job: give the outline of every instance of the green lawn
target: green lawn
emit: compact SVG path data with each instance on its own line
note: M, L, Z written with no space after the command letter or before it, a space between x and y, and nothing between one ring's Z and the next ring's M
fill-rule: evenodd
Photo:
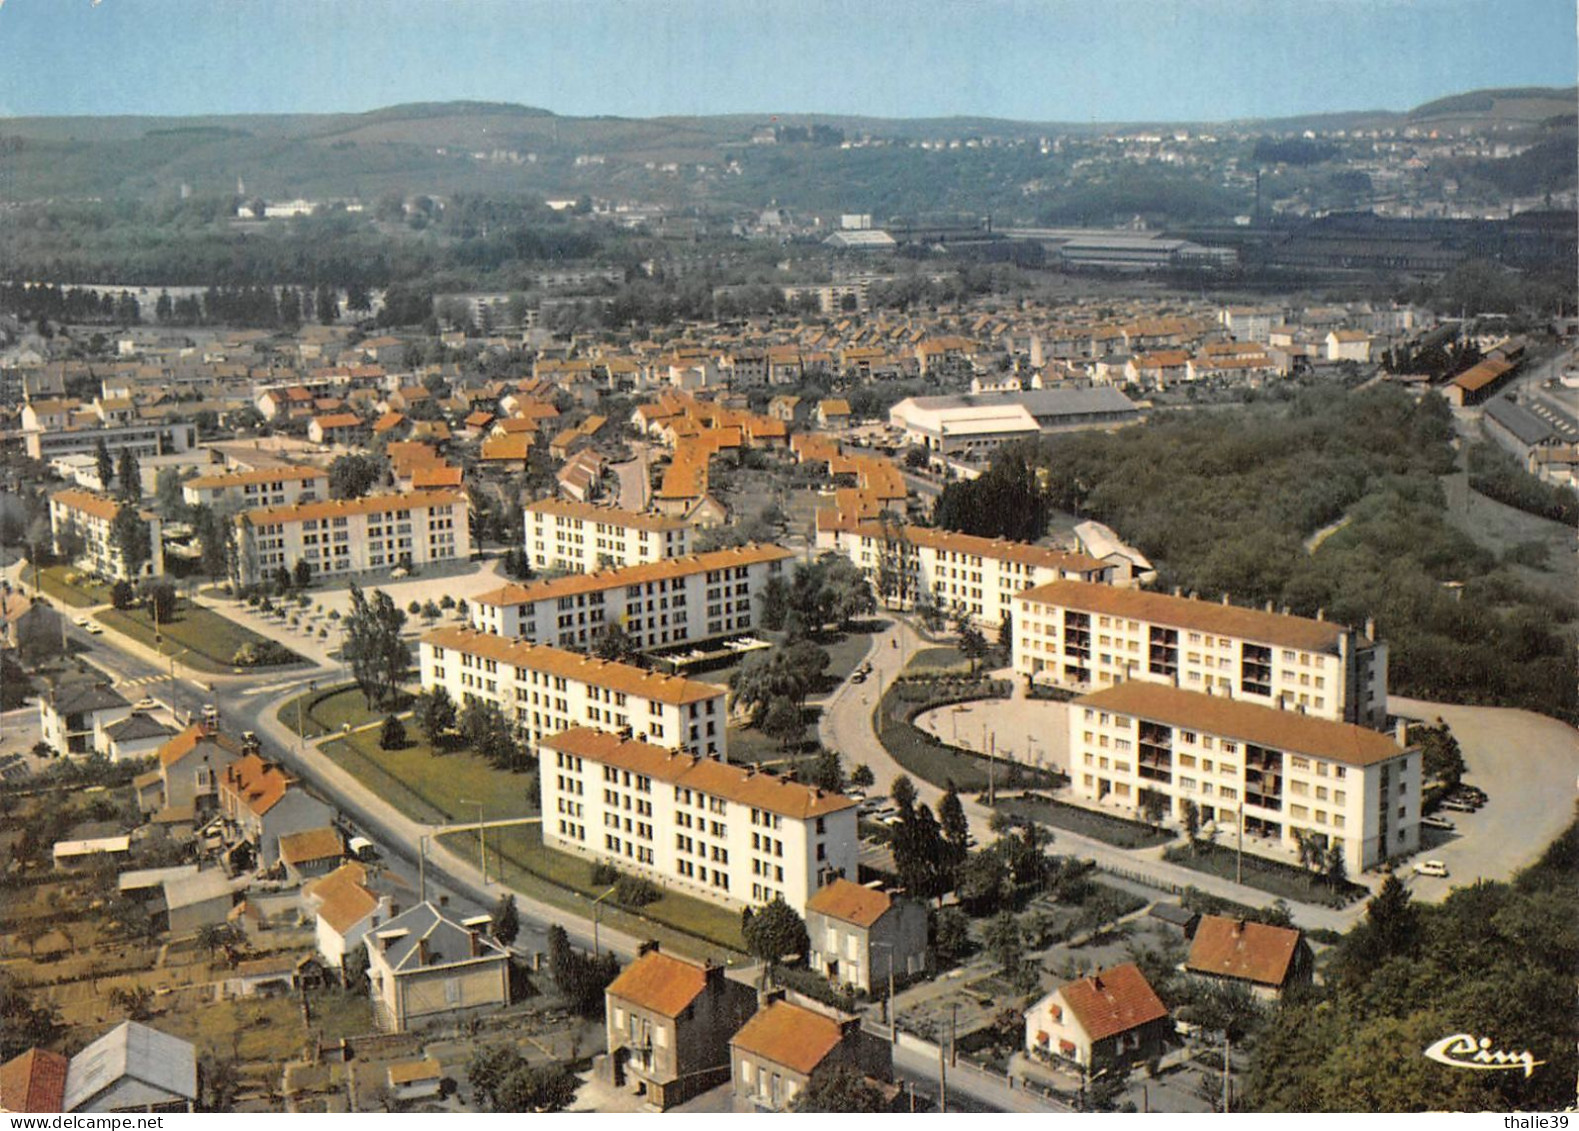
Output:
M1031 798L1000 801L998 808L1013 815L1023 816L1036 822L1094 838L1119 847L1129 849L1154 847L1177 839L1173 833L1138 822L1053 800Z
M277 712L278 721L297 734L304 729L309 737L340 731L346 723L355 728L382 720L388 711L368 709L363 693L356 684L343 684L307 692L288 701ZM409 697L402 693L401 702L397 704L396 713L406 708ZM300 716L301 729L297 728Z
M920 649L909 660L906 666L907 671L945 670L968 667L969 662L960 650L953 646L937 646Z
M487 831L490 876L500 875L495 869L503 866L502 882L522 893L585 916L590 913L590 901L608 889L591 883L592 862L544 847L539 825L522 825ZM662 897L634 912L612 904L612 896L601 904L600 922L637 938L656 938L667 947L671 938L682 952L725 959L745 952L738 912L670 891L661 887ZM470 831L439 836L440 843L468 859L478 859L477 833Z
M39 569L39 586L48 594L74 607L82 608L109 603L111 599L110 588L67 565L56 565ZM33 573L30 569L24 571L23 578L30 581ZM79 579L74 582L67 581L68 575Z
M488 820L532 815L536 810L535 801L527 795L531 776L497 769L468 750L436 755L428 744L418 741L400 751L380 750L377 729L360 731L324 744L322 749L335 762L412 819L429 824L478 819L478 807L464 799L484 802L482 813Z
M237 651L247 644L260 645L267 643L265 638L210 609L182 603L174 619L159 626L165 642L161 645L155 643L155 632L150 610L142 607L126 610L108 609L93 615L105 626L169 655L174 654L182 664L198 670L217 673L231 672L235 666L232 661ZM291 653L291 659L283 663L300 662L302 658ZM257 670L284 665L259 665Z
M929 682L895 682L886 692L876 710L876 730L882 746L910 774L942 788L951 782L963 792L986 791L991 773L1000 787L1012 785L1011 774L1018 783L1052 783L1048 773L1015 763L1000 762L994 767L985 756L954 747L915 726L910 719L920 712L939 705L988 697L996 685L986 682L940 684Z
M1242 883L1286 900L1343 907L1356 898L1369 894L1368 889L1346 881L1337 890L1313 874L1289 864L1262 858L1247 852L1242 855ZM1233 843L1219 844L1198 843L1193 850L1183 845L1166 851L1164 859L1193 870L1231 880L1236 880L1239 853Z

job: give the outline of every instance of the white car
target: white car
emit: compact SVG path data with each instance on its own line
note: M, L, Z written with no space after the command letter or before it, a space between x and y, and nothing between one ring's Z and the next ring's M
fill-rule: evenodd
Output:
M1429 877L1446 878L1449 874L1446 865L1438 860L1426 860L1415 863L1414 868L1415 874Z
M1420 823L1424 826L1444 831L1453 831L1457 828L1452 821L1442 817L1433 815L1422 817Z
M104 631L102 626L95 622L90 622L84 626L84 631L91 635L101 635Z
M159 709L161 705L156 699L149 697L145 697L134 704L134 710L139 711L151 711Z
M78 627L87 628L91 626L94 622L88 616L84 615L75 618L74 622Z

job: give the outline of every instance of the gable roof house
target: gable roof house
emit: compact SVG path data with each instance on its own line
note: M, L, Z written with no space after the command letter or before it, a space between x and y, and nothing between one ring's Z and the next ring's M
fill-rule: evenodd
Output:
M315 935L318 952L329 966L336 970L342 969L346 955L361 945L367 932L398 912L387 893L374 890L366 868L360 862L348 861L326 875L303 886L302 902L315 916Z
M1043 1058L1073 1063L1088 1072L1116 1064L1131 1064L1159 1055L1171 1025L1167 1009L1134 963L1126 963L1062 985L1025 1011L1026 1051Z
M892 1081L892 1050L887 1042L864 1033L860 1019L788 1001L779 990L767 994L765 1003L730 1041L734 1096L739 1100L769 1111L789 1111L815 1071L827 1065L844 1064L882 1083Z
M198 1097L197 1055L193 1044L132 1020L113 1028L70 1059L62 1105L63 1112L130 1112L193 1111Z
M1311 984L1314 964L1313 954L1301 931L1242 919L1205 915L1199 921L1184 969L1189 974L1199 978L1244 984L1258 997L1269 999L1278 997L1292 985Z
M608 1066L612 1085L631 1087L662 1111L728 1080L730 1071L729 1040L756 1010L756 993L750 986L727 978L724 967L715 963L699 964L661 953L653 942L605 989Z
M0 1113L50 1113L62 1111L69 1061L65 1056L45 1050L33 1048L0 1065Z
M289 834L331 825L333 814L331 807L306 793L279 765L265 761L256 753L245 755L230 765L219 780L218 791L221 810L237 831L240 838L255 847L260 868L271 869L280 861L280 838Z
M509 953L470 923L453 920L426 901L369 931L363 938L369 957L369 987L377 1023L388 1032L403 1032L428 1019L469 1010L509 1005Z
M893 896L883 890L839 878L821 888L807 901L805 918L810 944L810 966L832 981L869 991L893 977L904 978L924 972L928 964L926 907L916 900Z

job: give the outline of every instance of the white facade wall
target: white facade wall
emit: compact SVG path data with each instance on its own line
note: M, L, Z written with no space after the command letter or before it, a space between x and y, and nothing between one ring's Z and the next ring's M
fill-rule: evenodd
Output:
M1073 792L1090 801L1106 801L1139 815L1142 789L1168 797L1168 819L1180 821L1184 800L1195 801L1205 820L1215 821L1221 846L1238 846L1240 818L1244 821L1243 851L1285 860L1297 850L1294 829L1341 843L1349 869L1369 868L1389 857L1418 850L1421 791L1421 752L1400 750L1399 756L1366 765L1349 764L1337 757L1279 750L1277 807L1247 801L1247 742L1235 736L1167 724L1172 746L1168 781L1145 775L1140 760L1140 717L1083 706L1077 699L1069 710L1070 775Z
M803 916L806 902L822 885L841 874L852 881L857 875L856 807L805 820L774 813L725 797L545 747L540 750L540 776L544 809L543 840L548 847L614 865L691 896L731 908L764 905L778 896Z
M713 695L699 701L681 702L706 684L658 676L621 664L596 661L553 649L516 646L521 655L513 661L423 639L419 646L421 683L426 688L443 687L458 705L474 698L496 704L530 744L579 725L617 731L629 729L634 737L658 746L727 760L726 688L715 686ZM614 679L623 686L633 683L651 683L652 693L646 696L613 685ZM583 668L589 678L578 678L565 672ZM603 682L594 677L604 672Z
M467 497L463 494L422 494L379 496L340 504L324 502L246 512L236 518L242 585L255 584L281 566L291 570L298 560L306 560L316 574L342 575L395 567L408 555L413 566L464 561L471 555Z
M74 527L83 540L82 557L94 572L104 577L132 579L125 568L120 551L110 535L119 504L107 498L68 491L57 493L50 501L52 535L58 553L62 534L68 526ZM142 566L137 578L157 577L164 575L164 558L162 544L162 521L153 512L139 511L149 534L150 558Z
M325 499L329 497L328 476L318 471L307 475L293 469L286 473L270 476L267 472L249 472L226 476L200 477L183 485L183 496L186 504L249 509L264 507L281 507Z
M688 555L691 551L691 529L687 526L610 508L575 507L590 514L563 513L571 508L551 503L544 505L530 504L524 509L525 551L533 568L589 573L602 568L621 568Z

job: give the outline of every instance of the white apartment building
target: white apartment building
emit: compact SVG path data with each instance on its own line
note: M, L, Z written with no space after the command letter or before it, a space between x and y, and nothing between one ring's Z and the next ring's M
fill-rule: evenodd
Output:
M52 539L57 553L64 552L63 538L69 530L74 530L82 542L81 560L101 577L135 579L126 568L120 549L112 537L112 529L117 514L123 504L111 498L84 490L66 489L55 493L50 499ZM150 556L134 576L138 578L162 576L164 572L164 558L162 546L162 523L157 514L137 508L137 514L147 528Z
M319 468L293 466L268 468L199 476L185 481L182 485L184 500L188 505L248 509L289 506L329 498L328 474Z
M1014 609L1014 598L1027 589L1066 577L1094 583L1111 582L1115 565L1090 556L1028 544L972 536L934 528L854 520L821 512L818 517L817 548L843 553L864 573L888 607L911 608L919 594L931 593L946 613L963 606L980 626L996 629Z
M1243 851L1287 860L1296 851L1295 830L1315 836L1321 844L1341 843L1347 868L1358 870L1419 849L1422 754L1375 730L1233 699L1138 680L1121 683L1072 701L1069 710L1069 770L1075 794L1143 813L1149 794L1163 797L1170 819L1181 819L1184 800L1195 801L1203 821L1215 821L1220 845L1238 846L1241 824Z
M623 568L524 584L512 584L474 598L469 607L474 628L484 631L552 646L586 648L611 624L619 624L639 649L645 650L683 643L692 643L752 629L758 618L757 599L770 577L783 574L793 552L776 546L756 544Z
M419 644L421 683L426 688L443 687L457 704L476 699L496 704L533 748L542 740L577 726L591 726L626 733L653 745L707 757L727 759L725 687L652 672L637 667L464 628L443 628L427 634Z
M294 568L296 561L305 560L316 573L347 574L406 565L416 566L464 560L471 554L467 499L465 492L416 492L397 495L379 495L355 499L308 502L246 511L236 516L239 583L253 585L279 567Z
M528 504L524 507L525 551L533 569L591 572L603 568L620 568L684 556L691 552L691 527L682 519L548 497Z
M539 747L544 842L549 848L608 863L689 895L732 908L762 905L780 896L802 916L813 893L835 878L857 876L856 800L811 786L789 782L765 771L692 756L592 728L578 727L542 741Z
M1025 591L1017 596L1012 661L1016 673L1030 681L1081 692L1130 680L1158 682L1271 707L1282 706L1326 719L1380 728L1387 720L1387 647L1366 634L1333 622L1133 589L1060 581Z

